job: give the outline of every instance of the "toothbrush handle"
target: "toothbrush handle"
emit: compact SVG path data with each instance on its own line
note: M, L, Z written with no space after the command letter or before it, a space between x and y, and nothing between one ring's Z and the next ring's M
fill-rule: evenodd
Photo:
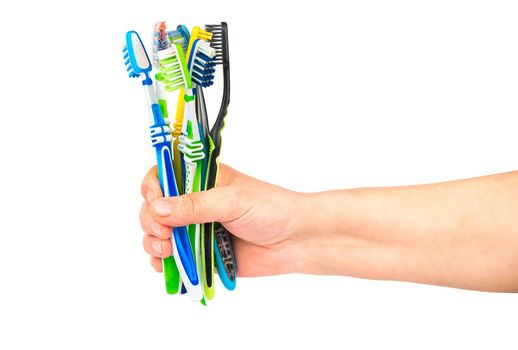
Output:
M236 285L236 281L237 265L235 261L230 234L222 224L218 222L204 224L205 239L203 243L206 248L210 245L214 245L214 258L220 279L224 285L229 290L234 290ZM217 139L217 143L213 142L212 136L208 136L210 147L206 183L206 191L217 186L217 181L219 166L218 158L221 145L221 139ZM207 241L210 236L212 241Z
M185 226L173 228L172 242L173 244L173 252L177 252L180 261L176 261L177 265L180 262L185 271L186 275L193 285L198 285L198 278L195 261L190 246L189 236ZM170 143L164 143L157 145L155 145L157 154L159 179L161 187L165 197L179 196L174 173L171 155L172 155Z
M185 194L183 174L184 164L182 155L178 148L179 144L179 138L182 133L182 129L185 103L184 105L184 89L180 89L179 94L176 112L174 122L171 123L172 128L173 142L173 150L174 154L173 161L177 185L179 190L181 194Z
M230 234L219 222L204 223L205 237L203 244L206 246L213 245L214 249L214 260L220 278L225 287L229 290L235 289L236 283L236 268ZM204 263L208 264L209 260Z
M171 139L170 128L164 124L151 127L151 134L152 144L155 148L157 161L158 175L161 188L165 197L179 196L179 194L175 178L172 160ZM189 238L186 227L183 226L174 228L172 237L173 253L178 253L175 255L181 261L175 260L178 268L180 266L179 275L184 278L188 278L193 285L199 284L195 261L190 246ZM152 104L152 110L154 114L160 113L160 108L158 104ZM164 267L168 267L172 268L172 261L165 261L170 258L164 260ZM169 279L166 276L166 285ZM170 275L174 275L174 269Z
M230 234L221 224L222 223L208 223L204 224L204 241L203 243L205 252L213 249L215 264L221 281L228 290L235 290L237 267L233 252ZM229 101L229 79L228 74L225 74L225 90L223 96L223 102L217 119L212 129L208 134L206 138L208 148L208 152L205 181L205 190L211 189L217 186L217 182L219 166L219 156L221 149L221 130L223 129ZM205 264L209 263L207 258ZM213 241L208 241L210 237Z

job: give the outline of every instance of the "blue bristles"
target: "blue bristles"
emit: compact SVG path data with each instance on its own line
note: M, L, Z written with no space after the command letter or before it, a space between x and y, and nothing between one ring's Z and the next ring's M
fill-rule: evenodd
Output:
M138 74L133 70L129 56L128 50L126 46L123 49L123 57L125 60L126 69L130 78L134 78L139 77L139 74Z
M202 87L208 87L213 85L215 76L214 77L215 69L215 64L212 60L204 64L195 60L193 68L191 72L191 78L193 82Z
M215 63L214 61L215 51L210 45L202 40L196 40L194 49L194 53L190 60L189 65L191 76L192 82L202 87L208 87L214 84Z

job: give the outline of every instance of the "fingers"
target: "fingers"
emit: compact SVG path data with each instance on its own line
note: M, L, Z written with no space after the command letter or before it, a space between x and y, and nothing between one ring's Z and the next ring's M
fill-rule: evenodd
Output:
M150 262L154 269L158 272L163 272L163 270L162 259L160 258L155 257L151 257Z
M141 187L141 194L145 200L140 211L140 222L145 234L143 240L144 249L150 256L150 262L155 271L163 272L162 259L172 254L172 247L170 239L172 234L172 227L183 226L194 223L200 223L217 221L221 222L230 221L236 218L237 198L234 189L223 187L231 184L240 173L221 163L219 170L218 182L221 187L200 193L195 193L182 196L164 199L157 176L157 167L153 166L144 177Z
M143 242L144 249L147 253L153 257L162 258L168 257L172 255L172 246L170 240L165 240L159 239L153 236L148 235L144 235Z
M162 258L170 256L172 253L172 248L170 239L172 230L171 228L160 224L152 220L149 204L145 201L141 207L140 218L141 226L145 233L143 239L144 250L150 255L150 261L155 271L162 272Z
M159 198L163 196L158 179L157 174L157 168L155 164L148 172L145 176L141 185L141 191L142 197L150 203L155 198Z
M175 227L191 224L210 222L225 222L232 221L240 215L240 207L237 194L233 187L219 187L207 191L192 193L176 197L155 199L150 206L150 210L153 220L164 225Z
M167 257L171 255L172 249L170 240L172 229L169 227L159 224L152 220L148 204L145 201L141 208L140 217L141 225L145 233L143 243L145 251L152 256L161 257Z
M168 226L163 225L153 220L152 215L150 209L150 205L145 201L142 205L140 213L140 220L141 226L144 232L148 235L154 236L160 239L169 239L172 234L172 228Z

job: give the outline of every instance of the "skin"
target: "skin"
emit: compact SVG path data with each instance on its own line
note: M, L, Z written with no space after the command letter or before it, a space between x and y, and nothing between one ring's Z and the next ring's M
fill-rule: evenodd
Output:
M221 164L218 187L208 191L163 199L157 176L156 167L152 167L142 182L142 194L145 199L140 212L140 219L144 234L143 244L155 270L162 272L161 258L171 255L171 227L196 223L220 221L232 234L239 276L248 277L293 273L354 276L362 278L406 281L477 290L507 292L518 292L518 172L514 172L457 181L413 186L353 189L314 193L298 193L260 181Z

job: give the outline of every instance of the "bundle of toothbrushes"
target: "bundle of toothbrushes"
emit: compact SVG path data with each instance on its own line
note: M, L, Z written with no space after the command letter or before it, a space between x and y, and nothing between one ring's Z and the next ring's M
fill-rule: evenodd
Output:
M151 60L148 55L144 44L137 31L128 31L125 37L124 58L130 78L140 78L149 106L151 142L156 154L159 181L165 197L207 190L217 186L218 170L218 159L221 148L221 133L229 104L230 84L227 23L223 22L218 25L205 25L204 29L195 26L190 33L186 26L180 25L172 29L164 21L155 24L153 36L150 41L152 49ZM216 222L173 228L172 237L173 255L162 260L167 294L187 293L193 301L200 301L204 304L214 296L214 267L223 284L229 291L235 288L237 270L229 233L221 224ZM222 101L214 124L210 128L204 94L214 83L216 69L222 69L223 83ZM179 99L173 109L171 95Z

